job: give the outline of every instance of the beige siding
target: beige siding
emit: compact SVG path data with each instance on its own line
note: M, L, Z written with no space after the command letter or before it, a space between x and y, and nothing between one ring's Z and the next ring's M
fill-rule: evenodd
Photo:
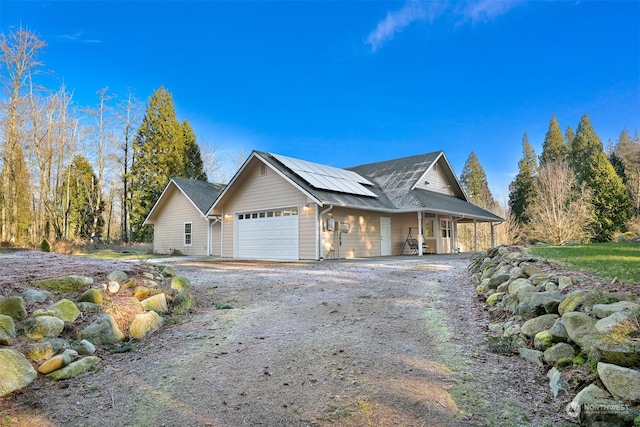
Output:
M157 206L153 221L154 233L153 249L155 253L166 254L176 250L186 255L207 255L207 239L208 235L207 222L194 205L173 185L165 192L162 205ZM192 222L192 244L187 247L184 243L184 222Z
M419 235L418 224L418 213L392 214L340 208L336 208L323 217L323 229L322 234L324 259L347 259L365 257L380 256L381 252L380 235L380 217L391 217L391 228L392 256L413 253L405 244L410 228L413 238L418 239ZM434 221L434 237L424 241L429 245L425 253L450 253L450 240L441 238L440 219L446 219L446 216L438 216L438 221ZM334 231L327 231L326 226L326 219L333 216L336 225ZM338 233L338 223L349 223L349 233Z
M212 225L211 248L211 256L221 257L221 247L222 243L221 236L221 222L217 222Z
M440 193L450 195L454 195L451 185L444 172L447 163L441 158L433 167L429 169L417 183L416 188L418 188Z
M315 235L316 231L315 218L315 208L312 203L309 208L305 207L308 202L307 197L295 187L269 167L263 171L260 160L254 158L246 167L235 183L233 192L227 193L220 206L223 214L223 257L234 257L234 220L236 213L257 210L263 210L290 207L297 207L299 214L299 259L316 259Z

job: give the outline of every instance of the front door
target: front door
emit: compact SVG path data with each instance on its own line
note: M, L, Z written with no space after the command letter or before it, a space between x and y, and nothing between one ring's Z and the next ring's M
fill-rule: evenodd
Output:
M390 256L392 247L391 242L391 217L380 217L380 229L381 251L381 256Z

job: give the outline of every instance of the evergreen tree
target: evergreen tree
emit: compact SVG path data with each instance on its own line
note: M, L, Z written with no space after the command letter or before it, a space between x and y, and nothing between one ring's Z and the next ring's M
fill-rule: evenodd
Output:
M514 180L510 185L509 206L513 215L518 223L523 225L529 222L529 218L527 214L527 208L532 200L536 176L538 167L535 152L528 139L528 136L525 131L522 139L523 155L522 159L518 162L519 171Z
M103 200L100 196L101 190L97 184L97 178L89 161L82 156L76 155L73 160L69 172L64 175L68 177L69 183L65 182L59 191L64 191L68 188L69 194L67 214L68 233L67 238L71 238L88 240L95 236L99 238L102 237L104 222L103 214L104 210L104 202L96 203L96 200Z
M185 119L182 124L185 144L185 167L184 176L201 181L207 181L207 175L205 171L200 149L197 143L195 134L189 122Z
M588 116L584 115L581 119L575 136L569 148L569 163L575 173L578 184L585 184L593 191L593 204L596 216L593 226L594 241L609 241L615 232L623 229L625 223L630 217L630 202L624 184L605 155L602 143L592 126Z
M558 122L554 113L551 119L548 131L545 136L545 139L543 143L542 153L540 157L540 165L541 167L548 163L554 162L558 163L565 160L567 152L567 148Z
M568 125L565 131L565 144L567 152L567 155L574 138L575 138L575 133L571 127L572 126Z
M497 204L490 191L488 185L487 176L476 154L472 150L464 166L460 178L461 185L472 203L485 209L492 210L496 208Z
M206 175L202 169L202 161L191 126L186 122L182 125L177 119L171 94L162 86L157 90L149 100L144 117L133 141L134 161L131 168L131 194L132 202L131 221L134 240L140 241L149 239L152 234L150 229L144 229L141 225L172 177L206 179Z

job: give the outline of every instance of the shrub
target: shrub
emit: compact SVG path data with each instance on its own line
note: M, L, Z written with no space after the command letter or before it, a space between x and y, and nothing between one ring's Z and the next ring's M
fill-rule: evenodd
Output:
M43 239L40 245L40 250L43 252L50 252L51 250L51 248L49 242L45 239Z

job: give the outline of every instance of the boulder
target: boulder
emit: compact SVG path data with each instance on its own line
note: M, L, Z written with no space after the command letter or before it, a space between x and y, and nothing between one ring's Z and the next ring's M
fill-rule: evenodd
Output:
M142 300L146 298L150 295L151 291L148 287L142 286L136 286L134 290L133 297L139 300Z
M39 303L43 303L47 301L47 299L52 295L48 292L34 289L28 289L21 294L27 304Z
M85 339L96 345L111 346L124 339L125 337L112 316L108 314L102 314L93 322L80 332L79 336L80 340Z
M595 384L590 384L578 392L572 401L581 406L586 403L591 402L597 399L610 399L611 395L606 391L602 389Z
M509 275L510 279L514 280L520 278L524 278L525 276L523 271L522 268L518 267L514 267L509 271Z
M93 368L101 362L100 358L96 356L88 356L81 359L71 363L67 366L61 369L54 371L47 375L47 378L56 381L67 379L74 377L88 370Z
M541 351L525 348L518 348L518 352L521 357L543 368L542 355L543 357L543 352Z
M521 331L524 335L528 337L532 337L539 332L545 330L550 329L553 325L558 317L558 315L554 314L547 314L528 320L521 326Z
M547 280L548 276L546 274L540 273L539 274L535 274L530 276L529 279L535 287L540 285Z
M541 351L545 351L546 350L553 345L553 342L550 335L548 330L544 330L539 332L535 334L534 339L534 349Z
M36 287L42 289L58 294L76 292L84 287L93 283L93 279L84 276L72 275L68 276L31 281L31 285Z
M169 311L166 296L163 292L158 294L154 295L141 301L143 309L148 311L152 310L160 314L165 314L169 313Z
M562 315L569 312L576 311L580 306L588 297L590 291L582 290L576 290L566 295L564 300L559 304L558 309L559 314Z
M528 279L520 278L515 280L510 283L508 288L508 292L510 296L519 300L526 294L536 292L536 288L531 283Z
M27 315L25 300L19 296L12 296L0 300L0 314L12 317L14 320L19 321L26 319Z
M5 315L0 315L0 345L8 346L13 344L14 340L16 337L16 331L14 322L13 317Z
M82 312L89 313L100 313L102 310L101 305L89 302L78 302L76 305L78 309Z
M595 327L596 321L595 319L582 312L568 312L563 315L562 318L563 323L567 331L569 338L574 342L583 347L587 344L588 340L597 335L597 331Z
M554 367L546 374L549 379L549 384L553 394L554 398L560 397L568 393L568 385L566 380L562 377L562 373L556 368Z
M565 342L565 343L569 341L569 337L563 322L562 323L562 318L557 318L554 324L549 330L550 336L551 334L552 341L557 343L560 342Z
M189 290L184 290L177 293L172 302L172 313L177 314L184 314L189 312L195 307L196 301L195 299Z
M58 318L66 322L72 322L76 320L80 314L80 311L75 304L71 301L67 299L61 299L49 307L48 309L53 311Z
M40 373L45 375L69 365L79 354L73 350L68 349L63 353L52 357L44 362L38 367L37 371Z
M178 276L177 276L172 278L171 282L170 287L179 291L190 291L191 289L191 282L186 277Z
M116 270L108 274L107 279L114 282L123 283L128 279L128 275L126 273L122 271Z
M154 311L149 311L147 312L136 315L129 328L130 335L134 338L140 339L157 330L162 326L163 320L161 316Z
M499 302L500 302L502 298L505 294L504 292L496 292L492 294L486 299L486 304L490 306L494 305Z
M545 362L550 365L554 365L559 360L565 358L571 358L575 357L575 349L570 345L566 343L561 342L556 344L544 351L543 357Z
M176 273L173 267L171 266L166 265L164 266L159 266L160 270L160 273L165 277L172 277L176 276Z
M607 363L610 363L626 367L640 367L640 344L635 342L621 343L613 343L607 342L606 337L603 339L598 339L595 344L595 347L600 355L600 360Z
M111 293L115 293L119 292L120 288L120 284L116 281L109 281L109 282L107 285L107 290Z
M547 281L543 283L543 287L544 291L549 292L554 292L559 291L559 288L557 284L551 281Z
M615 330L623 329L626 335L637 333L639 331L638 326L638 322L634 314L628 311L618 311L597 321L595 326L599 334L608 334Z
M534 265L527 262L524 262L520 264L520 269L521 267L523 271L526 276L529 277L539 274L544 274L544 272L539 268Z
M564 295L558 292L535 292L525 296L520 302L528 304L534 310L536 314L554 313L558 313L558 306L564 300Z
M38 361L46 360L52 357L60 351L69 347L69 343L65 340L60 338L47 338L31 344L25 349L25 354L29 360Z
M129 280L122 285L122 288L125 289L135 288L137 285L137 280L134 278L133 278Z
M638 425L634 422L640 414L638 410L625 403L610 399L595 399L586 402L580 407L579 420L581 426L600 427L623 426L631 426Z
M0 365L3 369L0 369L0 397L6 396L12 392L18 390L27 386L37 377L37 373L31 364L22 353L12 349L0 349Z
M90 288L81 295L78 300L80 302L86 302L101 305L103 304L104 298L102 291L96 288Z
M24 325L25 335L32 339L51 338L58 337L62 332L64 328L64 322L63 320L53 316L40 316L27 320Z
M608 391L615 399L627 400L636 403L640 401L640 373L636 370L623 367L617 365L600 362L597 365L598 376Z
M627 311L631 313L636 314L640 312L640 305L637 304L630 301L620 301L615 303L607 304L597 304L593 306L592 312L597 318L602 319L610 316L615 313L623 311Z
M510 278L509 274L502 274L500 275L495 275L492 277L490 279L487 286L488 289L495 289L500 285L505 282Z
M83 339L74 347L75 351L80 355L90 355L95 353L96 349L94 345L89 341L85 339Z
M558 290L563 290L568 287L573 285L573 281L570 277L564 276L559 276L558 279Z

